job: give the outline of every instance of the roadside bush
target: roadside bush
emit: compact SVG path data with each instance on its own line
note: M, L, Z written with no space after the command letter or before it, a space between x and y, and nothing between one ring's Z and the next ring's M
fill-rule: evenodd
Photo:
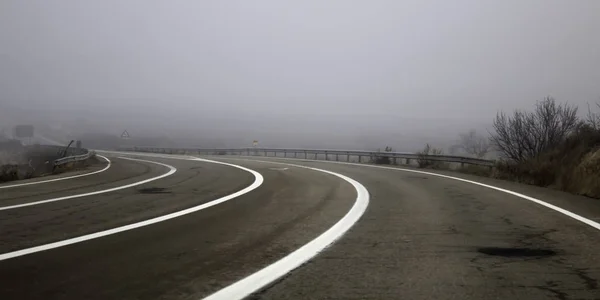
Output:
M560 142L531 158L518 161L514 160L505 160L497 163L493 177L546 187L550 187L569 192L596 198L600 198L600 130L596 129L589 123L579 121L576 129Z
M15 180L19 179L18 176L17 170L17 166L15 165L4 165L0 166L0 182L3 182Z
M370 162L376 164L380 164L387 165L392 164L392 160L387 156L386 156L375 155L371 157ZM390 147L388 146L386 146L384 150L384 152L391 152L394 150ZM380 148L377 152L381 152Z
M585 155L578 166L574 169L568 191L574 193L596 198L600 198L600 148Z
M377 164L387 165L391 164L391 161L389 157L383 156L376 156L372 159L372 163Z
M417 161L419 168L447 169L449 168L448 163L443 162L429 159L428 156L433 155L442 155L443 151L440 149L432 147L428 144L426 144L422 151L417 152L418 158L417 156Z
M466 165L463 167L461 167L457 169L457 171L462 173L469 174L486 177L490 177L492 175L492 171L491 168L483 166L473 165Z
M0 165L0 182L4 182L23 179L27 179L32 177L34 170L30 167L26 165L16 165L10 164L12 165Z

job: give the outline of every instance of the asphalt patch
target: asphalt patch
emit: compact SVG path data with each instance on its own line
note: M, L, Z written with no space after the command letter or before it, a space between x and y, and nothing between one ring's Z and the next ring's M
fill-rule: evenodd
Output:
M138 190L139 193L142 194L163 194L172 193L165 188L151 187L149 188L143 188Z
M522 248L513 248L491 247L484 247L482 248L478 248L478 252L488 255L496 256L509 257L544 257L556 255L556 252L552 250L546 249Z

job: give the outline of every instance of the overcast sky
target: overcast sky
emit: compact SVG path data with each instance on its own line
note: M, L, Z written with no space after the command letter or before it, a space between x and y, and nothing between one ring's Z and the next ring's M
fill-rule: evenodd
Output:
M381 117L387 120L432 119L441 122L488 122L499 109L527 108L546 95L579 105L600 100L600 0L552 0L326 1L147 1L36 1L2 0L0 6L0 103L23 107L40 107L67 104L72 108L93 110L116 109L133 113L142 110L150 113L188 118L207 115L213 117L224 111L234 118L256 119L277 116L287 118L325 120L329 118L350 123L356 120Z

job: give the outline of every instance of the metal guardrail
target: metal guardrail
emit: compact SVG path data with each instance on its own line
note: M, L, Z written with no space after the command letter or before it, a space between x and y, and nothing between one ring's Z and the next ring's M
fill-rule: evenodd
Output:
M275 156L282 153L284 157L306 158L317 159L319 155L324 155L326 160L334 159L339 162L340 156L350 162L350 157L358 157L358 162L363 162L363 158L369 158L369 159L386 157L390 159L392 164L402 163L403 159L405 164L411 164L411 161L417 161L421 160L430 161L434 161L475 165L493 167L495 161L482 159L458 156L440 155L429 155L401 152L382 152L372 151L350 150L314 149L293 149L271 148L228 148L218 149L176 148L144 147L126 147L119 150L129 151L173 154L228 155L267 156L271 153Z
M86 160L95 155L95 151L87 150L87 152L83 154L78 155L74 155L68 156L54 160L54 166L60 166L68 163L81 161Z

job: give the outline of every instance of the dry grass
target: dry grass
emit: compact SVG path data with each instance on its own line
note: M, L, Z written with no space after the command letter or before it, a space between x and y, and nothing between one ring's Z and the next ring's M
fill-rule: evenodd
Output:
M492 174L492 169L489 167L474 165L466 165L462 167L459 167L456 171L467 174L475 175L485 177L490 177Z
M574 192L574 193L596 198L600 198L600 148L585 155L578 166L574 169L569 192Z

